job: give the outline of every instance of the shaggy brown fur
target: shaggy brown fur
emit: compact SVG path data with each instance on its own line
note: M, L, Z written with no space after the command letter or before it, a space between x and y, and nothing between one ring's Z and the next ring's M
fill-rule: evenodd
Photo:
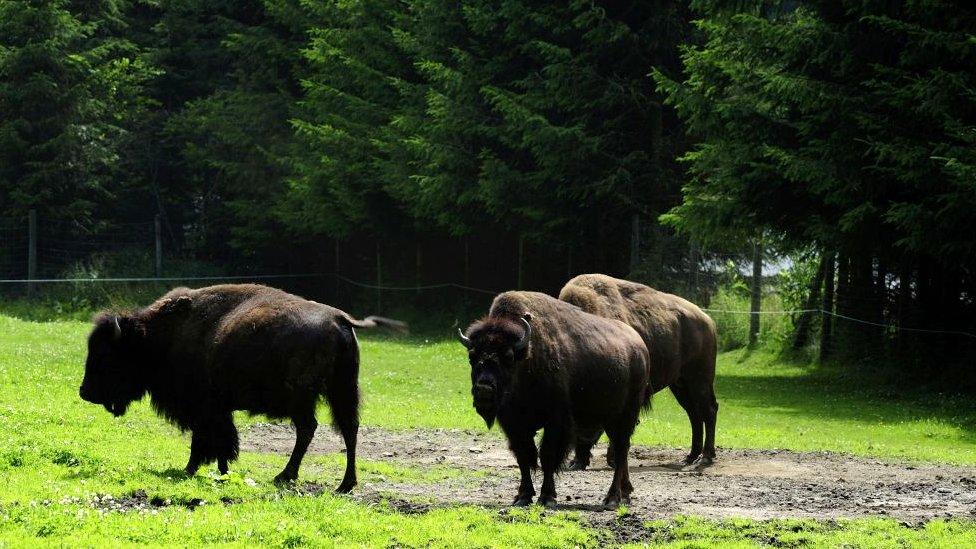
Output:
M641 407L649 400L647 351L639 335L624 323L591 315L545 294L530 292L506 292L496 297L487 317L474 323L460 338L468 349L472 373L472 392L476 409L490 427L496 418L506 435L521 472L521 482L515 501L515 505L528 505L535 494L530 473L539 458L544 475L539 501L542 505L554 505L556 501L554 474L561 467L578 430L605 430L619 455L626 456ZM617 461L613 482L603 503L613 508L627 500L632 491L627 461L626 457ZM540 446L536 448L533 435L541 428L544 432Z
M641 336L648 348L652 367L651 385L654 393L668 386L687 414L692 426L692 445L685 462L690 464L701 458L702 462L709 463L715 458L715 429L718 406L713 387L714 382L717 338L715 324L699 307L680 297L655 290L644 285L599 274L584 274L571 279L560 291L559 298L593 314L622 321L633 327ZM589 462L591 449L601 432L583 434L577 444L576 455L571 466L575 469L584 469ZM612 462L614 453L608 451L608 461Z
M191 475L203 464L216 461L222 474L238 454L238 436L231 413L236 410L293 420L297 434L294 452L276 481L293 481L317 426L315 410L318 399L324 396L331 408L334 426L343 436L347 450L346 473L337 491L348 492L356 483L355 461L358 425L358 386L359 350L353 327L384 325L403 329L403 324L375 317L359 322L340 310L264 286L245 284L212 286L198 289L175 288L147 308L127 313L101 313L88 340L88 355L79 396L87 401L102 405L116 416L123 415L130 404L149 393L153 409L183 430L192 431L190 457L185 471Z

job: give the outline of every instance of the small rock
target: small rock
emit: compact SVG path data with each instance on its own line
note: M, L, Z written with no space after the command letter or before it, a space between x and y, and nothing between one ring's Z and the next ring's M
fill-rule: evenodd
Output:
M474 446L476 447L472 447L468 448L468 451L472 453L481 453L483 452L482 448L478 447Z

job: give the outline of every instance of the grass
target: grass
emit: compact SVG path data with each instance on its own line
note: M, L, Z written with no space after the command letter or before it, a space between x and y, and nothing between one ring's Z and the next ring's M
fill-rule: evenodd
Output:
M720 354L717 370L717 393L720 404L717 440L720 447L751 448L781 448L805 451L827 450L865 456L976 465L976 409L967 398L914 392L907 388L881 384L872 387L871 380L853 377L839 369L820 369L809 365L786 362L774 352L738 350ZM484 423L471 409L469 372L465 356L456 342L366 340L362 342L363 370L364 422L391 428L430 427L484 429ZM634 443L649 445L683 447L690 445L690 429L687 418L668 390L655 395L652 412L644 417L635 434Z
M0 315L0 519L0 546L196 545L202 543L231 545L500 546L602 546L612 539L609 533L588 527L577 515L542 511L508 512L458 505L409 516L381 503L369 504L329 493L341 475L342 458L335 455L308 455L301 478L327 489L317 497L279 490L268 483L288 456L245 452L230 475L219 478L212 470L187 479L179 472L188 452L188 439L153 414L146 403L137 404L121 420L77 398L88 325L81 322L32 323ZM966 401L866 385L838 377L839 372L785 364L771 353L739 351L723 354L719 365L720 446L846 451L871 456L976 464L972 443L976 414ZM468 368L456 342L404 341L367 338L362 341L363 423L391 428L432 427L485 429L470 407ZM733 521L680 518L653 524L652 543L679 546L710 546L727 543L780 545L801 535L813 545L874 545L873 541L922 545L973 545L973 525L957 521L934 521L919 530L875 519L839 522ZM636 434L637 443L685 447L688 433L687 421L670 396L662 394ZM423 469L362 460L359 478L367 483L382 478L415 483L433 483L468 473L441 467ZM173 505L124 513L100 511L92 497L110 494L117 500L140 492Z
M771 547L881 547L902 548L906 547L945 548L976 547L976 530L971 525L953 521L934 520L919 528L907 528L891 519L868 519L833 521L820 521L805 519L784 519L761 521L738 519L717 521L691 517L679 517L672 520L650 521L643 525L650 532L647 543L626 545L631 548L642 547L705 548L720 546L736 548Z

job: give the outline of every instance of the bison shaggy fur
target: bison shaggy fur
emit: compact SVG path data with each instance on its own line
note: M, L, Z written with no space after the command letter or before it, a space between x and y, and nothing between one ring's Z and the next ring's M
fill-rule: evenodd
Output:
M521 481L515 500L515 505L528 505L535 494L531 474L538 461L544 473L538 502L549 507L557 502L554 476L563 463L578 431L605 430L619 455L626 456L640 410L648 401L649 360L647 350L639 335L625 323L595 316L545 294L533 292L505 292L495 298L487 317L472 324L459 338L468 349L474 407L490 427L496 419L506 436L521 473ZM626 457L617 461L613 480L603 504L613 508L627 500L632 490L627 461ZM540 446L536 447L534 436L541 429L543 433Z
M703 464L709 464L715 457L715 430L718 406L714 390L717 336L714 321L694 304L680 297L655 290L645 285L600 274L584 274L571 279L561 290L559 298L595 315L625 322L636 330L647 345L653 367L650 384L653 393L669 387L689 418L692 428L691 450L685 460L689 465L700 459ZM601 432L581 433L571 468L582 469L589 463L591 449ZM612 446L608 452L608 462L612 463L616 454Z
M354 328L386 323L399 328L398 322L373 317L359 322L341 310L260 285L216 285L199 289L175 288L147 307L136 311L98 314L88 341L88 352L80 395L84 400L102 405L115 416L122 416L130 404L149 394L153 409L182 430L192 432L190 454L185 470L191 476L201 465L217 461L220 472L227 473L228 464L238 456L238 433L231 416L236 409L277 418L289 418L296 428L296 443L291 457L275 482L294 480L317 425L315 411L318 400L323 396L332 410L333 425L345 439L347 464L338 492L347 492L357 483L355 463L358 426L359 393L358 386L359 352Z

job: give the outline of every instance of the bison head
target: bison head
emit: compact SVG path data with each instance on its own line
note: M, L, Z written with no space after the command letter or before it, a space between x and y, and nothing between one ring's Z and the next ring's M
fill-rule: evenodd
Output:
M491 428L495 420L500 405L511 389L516 363L527 356L531 334L530 315L527 314L516 322L505 318L489 318L476 322L469 327L466 333L459 331L459 340L468 350L471 371L473 404L478 414L486 421L486 425Z
M141 325L131 317L105 313L98 316L94 321L94 327L88 339L88 353L85 366L85 373L79 392L80 397L85 401L103 405L105 409L117 417L123 415L131 403L142 398L146 392L145 383L139 372L137 350L144 333Z

